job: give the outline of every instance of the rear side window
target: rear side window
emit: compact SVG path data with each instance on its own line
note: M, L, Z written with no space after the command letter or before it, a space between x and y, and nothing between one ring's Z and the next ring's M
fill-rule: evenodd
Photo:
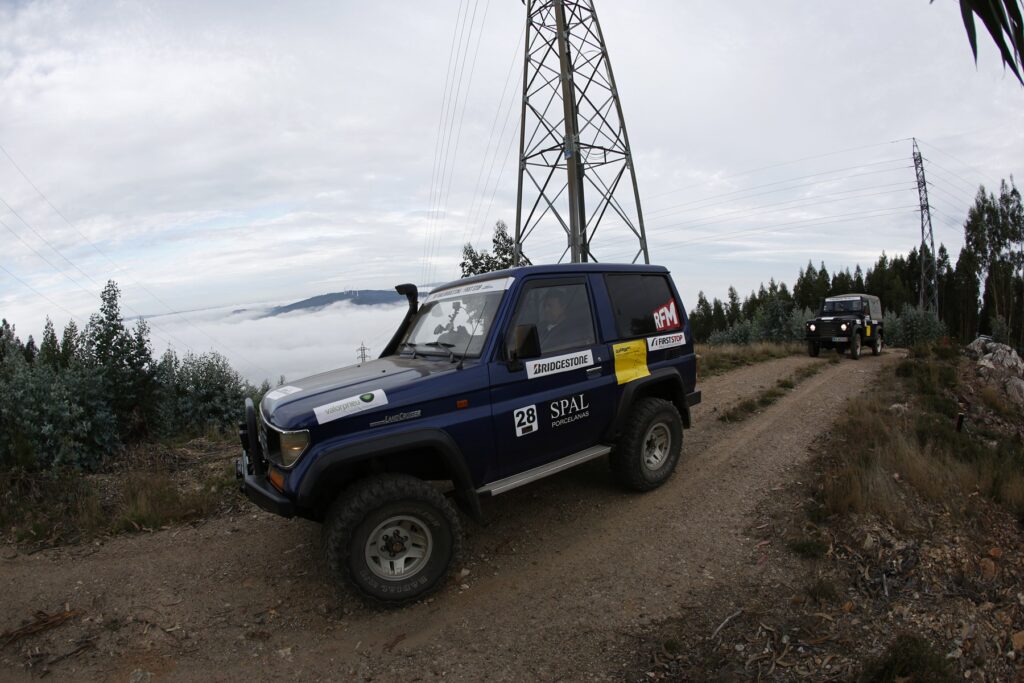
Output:
M636 274L608 274L606 279L619 337L624 338L644 336L682 329L682 307L674 298L666 276L662 275Z

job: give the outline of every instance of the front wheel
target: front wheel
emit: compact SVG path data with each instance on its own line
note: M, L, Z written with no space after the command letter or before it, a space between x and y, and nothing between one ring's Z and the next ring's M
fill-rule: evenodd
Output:
M811 357L818 357L820 352L820 342L808 341L807 345L808 351L808 355Z
M610 464L617 480L625 487L638 491L648 491L660 486L670 477L676 466L682 450L682 423L678 410L670 401L656 398L642 398L634 405L628 417L625 431L610 456Z
M860 359L861 346L862 342L859 332L855 331L850 338L849 347L850 355L851 359L856 360Z
M883 340L881 334L877 334L874 340L872 347L872 353L875 357L882 353L883 345Z
M461 530L457 514L451 504L436 488L421 480L407 475L392 474L374 476L357 482L339 496L328 513L323 532L329 569L366 599L387 606L397 606L418 600L440 587L458 557L461 545Z

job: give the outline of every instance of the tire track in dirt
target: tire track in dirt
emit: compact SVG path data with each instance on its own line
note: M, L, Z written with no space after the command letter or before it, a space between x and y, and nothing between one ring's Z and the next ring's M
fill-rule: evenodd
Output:
M0 562L0 577L8 597L0 629L12 628L35 611L69 603L95 620L61 628L38 644L59 654L76 635L100 635L93 650L63 662L54 670L61 678L126 681L133 670L152 671L159 680L438 680L610 680L635 643L633 637L645 624L700 608L723 582L768 580L771 569L751 565L752 540L744 536L757 503L792 477L793 470L808 459L810 442L837 416L845 399L855 395L899 356L892 354L837 363L794 356L744 368L699 382L705 401L694 410L694 428L685 433L684 456L672 480L649 494L625 493L612 486L606 463L599 460L484 502L485 526L468 522L464 568L470 569L430 601L389 613L370 610L330 585L317 545L319 526L299 520L282 520L257 511L214 519L199 526L112 539L103 545L58 549ZM823 364L822 372L804 381L775 404L735 425L716 419L724 408L811 364ZM0 653L0 673L24 676L12 647Z

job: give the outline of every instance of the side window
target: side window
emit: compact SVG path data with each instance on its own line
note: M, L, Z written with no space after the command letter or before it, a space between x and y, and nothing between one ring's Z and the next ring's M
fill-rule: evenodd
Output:
M662 275L619 274L608 274L606 280L615 317L617 331L620 338L627 338L651 335L681 329L682 325L682 308L674 299L666 277Z
M560 285L541 285L532 287L524 293L512 327L516 335L531 326L535 326L540 355L594 345L596 339L587 289L584 283Z

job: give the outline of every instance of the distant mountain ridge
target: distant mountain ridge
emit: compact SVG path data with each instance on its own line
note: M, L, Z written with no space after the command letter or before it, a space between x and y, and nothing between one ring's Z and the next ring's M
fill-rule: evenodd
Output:
M400 303L405 301L405 297L392 290L351 290L343 292L330 293L319 295L286 305L276 306L269 309L259 317L263 318L276 316L300 310L313 311L344 301L357 305L375 305ZM246 309L242 309L234 312L241 312Z

